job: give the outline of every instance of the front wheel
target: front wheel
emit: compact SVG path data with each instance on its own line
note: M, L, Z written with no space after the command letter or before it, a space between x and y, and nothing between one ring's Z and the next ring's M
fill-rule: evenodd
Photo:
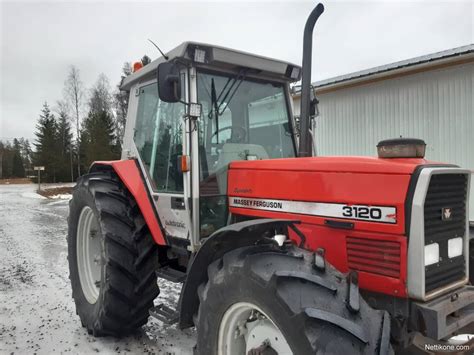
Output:
M68 219L68 256L72 293L82 325L94 336L110 335L122 336L130 333L147 322L149 309L153 306L153 301L159 293L155 271L158 263L156 247L138 207L134 199L116 175L112 172L97 172L81 177L74 189Z
M246 354L264 350L271 351L275 354L291 354L291 349L285 337L282 332L270 317L258 306L249 302L236 302L226 310L222 317L218 332L218 354Z
M346 305L348 286L344 276L328 265L325 272L315 270L312 263L313 254L293 247L285 251L278 251L266 246L252 246L237 249L226 254L220 259L212 263L208 269L208 281L199 287L200 306L195 321L198 331L197 350L199 354L239 355L256 354L388 354L392 352L389 342L390 322L387 313L371 309L361 298L359 311L350 310Z

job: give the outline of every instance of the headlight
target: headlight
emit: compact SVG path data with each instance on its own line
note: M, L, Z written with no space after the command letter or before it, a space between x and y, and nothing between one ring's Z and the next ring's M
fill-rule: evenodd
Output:
M194 54L194 61L200 63L205 63L206 59L206 51L202 49L196 48Z
M463 251L463 239L460 237L456 237L458 238L453 238L448 240L448 257L451 258L456 257L462 255Z
M424 253L425 255L424 265L426 266L434 264L439 262L439 244L437 243L432 243L434 244L425 245Z

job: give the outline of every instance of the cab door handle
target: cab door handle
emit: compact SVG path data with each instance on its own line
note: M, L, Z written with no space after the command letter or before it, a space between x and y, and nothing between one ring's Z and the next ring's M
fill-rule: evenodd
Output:
M184 210L185 208L184 198L182 197L171 197L171 208L174 209L180 210Z

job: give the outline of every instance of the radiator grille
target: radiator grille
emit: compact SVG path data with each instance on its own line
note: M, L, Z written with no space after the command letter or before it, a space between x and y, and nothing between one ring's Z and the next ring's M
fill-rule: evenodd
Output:
M347 237L346 243L347 247L348 267L353 270L363 271L396 278L400 278L400 253L401 247L399 242L390 241L375 239L368 239L352 237Z
M439 243L440 262L426 267L425 272L425 292L427 293L441 287L446 286L464 278L466 276L464 255L454 258L448 258L448 240L457 237L465 237L466 221L467 180L467 175L463 174L435 174L431 178L425 201L424 210L425 240L425 245L435 243ZM442 214L445 209L450 209L451 215L448 220L443 220Z

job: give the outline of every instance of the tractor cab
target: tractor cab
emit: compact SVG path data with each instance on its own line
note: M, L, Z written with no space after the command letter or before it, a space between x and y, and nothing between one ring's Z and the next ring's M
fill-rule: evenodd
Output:
M301 79L301 68L297 65L233 50L205 44L186 42L128 77L123 82L121 90L131 91L122 159L137 158L143 171L158 214L168 238L181 238L186 245L189 239L191 248L199 244L200 238L205 237L227 224L228 213L227 200L227 175L229 163L238 160L255 160L297 157L297 140L292 113L292 102L289 92L289 84Z

